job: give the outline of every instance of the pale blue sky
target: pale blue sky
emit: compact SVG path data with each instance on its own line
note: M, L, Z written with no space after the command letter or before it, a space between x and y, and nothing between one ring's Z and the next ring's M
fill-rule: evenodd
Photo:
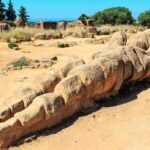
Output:
M84 13L88 15L92 15L97 11L112 7L119 6L123 6L127 7L133 12L133 16L136 17L137 17L138 14L146 10L149 10L150 8L150 0L12 0L12 1L14 4L16 11L18 11L19 7L22 5L26 7L31 19L56 19L75 19L79 17L81 15L80 14ZM4 3L8 3L9 0L3 0Z

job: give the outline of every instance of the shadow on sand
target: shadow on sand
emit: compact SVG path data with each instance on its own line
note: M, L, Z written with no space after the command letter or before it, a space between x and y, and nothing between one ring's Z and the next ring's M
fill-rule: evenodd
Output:
M150 83L145 82L142 82L138 83L133 86L127 86L121 89L118 94L117 96L113 96L109 98L100 100L101 101L95 102L94 107L87 109L81 110L80 112L76 113L71 117L70 118L65 120L61 123L58 125L54 127L49 129L45 129L40 131L33 134L31 134L22 138L15 142L12 146L18 146L26 142L30 142L41 136L45 136L53 134L55 134L60 131L72 125L78 118L82 116L86 116L90 114L99 110L104 107L113 107L127 103L131 101L136 100L138 94L143 91L149 88L150 88Z

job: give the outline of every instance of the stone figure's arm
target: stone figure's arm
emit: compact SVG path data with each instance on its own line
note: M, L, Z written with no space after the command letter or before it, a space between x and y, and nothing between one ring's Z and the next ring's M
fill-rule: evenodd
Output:
M47 93L53 92L56 85L65 77L66 77L68 72L73 68L84 63L85 62L81 59L75 56L67 56L61 55L63 56L59 56L61 60L50 68L44 73L41 73L40 75L32 77L27 83L23 84L15 89L7 99L10 101L10 105L9 106L1 107L0 112L0 122L3 122L14 116L16 113L21 111L27 108L33 101L36 97L41 95ZM12 104L11 102L12 100Z

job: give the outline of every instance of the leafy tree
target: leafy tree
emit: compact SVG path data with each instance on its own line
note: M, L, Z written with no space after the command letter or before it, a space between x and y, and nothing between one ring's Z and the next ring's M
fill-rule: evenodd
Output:
M14 21L16 18L16 12L15 11L11 0L9 0L8 7L8 9L6 11L7 20Z
M93 16L93 18L96 24L113 24L111 25L120 24L130 24L134 23L134 17L133 19L132 14L130 10L124 7L115 7L113 8L105 9L105 10L98 12Z
M91 17L86 16L88 15L83 14L77 19L80 20L83 22Z
M5 4L1 1L3 0L0 0L0 21L1 21L5 19L5 10L6 12L5 8Z
M146 11L145 12L140 14L138 18L138 23L143 26L147 26L150 27L150 10Z
M22 6L21 5L19 12L19 17L21 18L24 23L28 22L29 16L27 13L26 8Z

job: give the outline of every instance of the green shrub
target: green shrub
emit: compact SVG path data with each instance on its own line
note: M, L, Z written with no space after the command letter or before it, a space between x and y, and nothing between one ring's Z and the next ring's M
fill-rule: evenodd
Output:
M12 64L14 67L18 67L22 68L24 66L28 66L30 63L31 62L24 57L21 57L19 60L12 62Z
M147 26L150 27L150 9L149 11L145 11L145 12L140 14L138 18L138 23L143 26Z
M64 48L69 47L69 44L67 42L66 44L62 43L60 44L59 42L58 47L60 48Z
M88 15L83 14L77 19L83 22L87 20L88 19L90 19L90 17L86 16Z
M14 21L8 20L7 20L2 21L6 23L11 27L15 27L15 25Z
M17 43L10 42L9 44L8 42L8 47L11 49L15 48L19 48L18 47Z
M97 25L104 24L118 25L119 24L133 24L134 22L134 17L133 19L131 11L128 8L122 7L116 7L112 8L106 9L102 11L96 13L93 17L94 20Z

